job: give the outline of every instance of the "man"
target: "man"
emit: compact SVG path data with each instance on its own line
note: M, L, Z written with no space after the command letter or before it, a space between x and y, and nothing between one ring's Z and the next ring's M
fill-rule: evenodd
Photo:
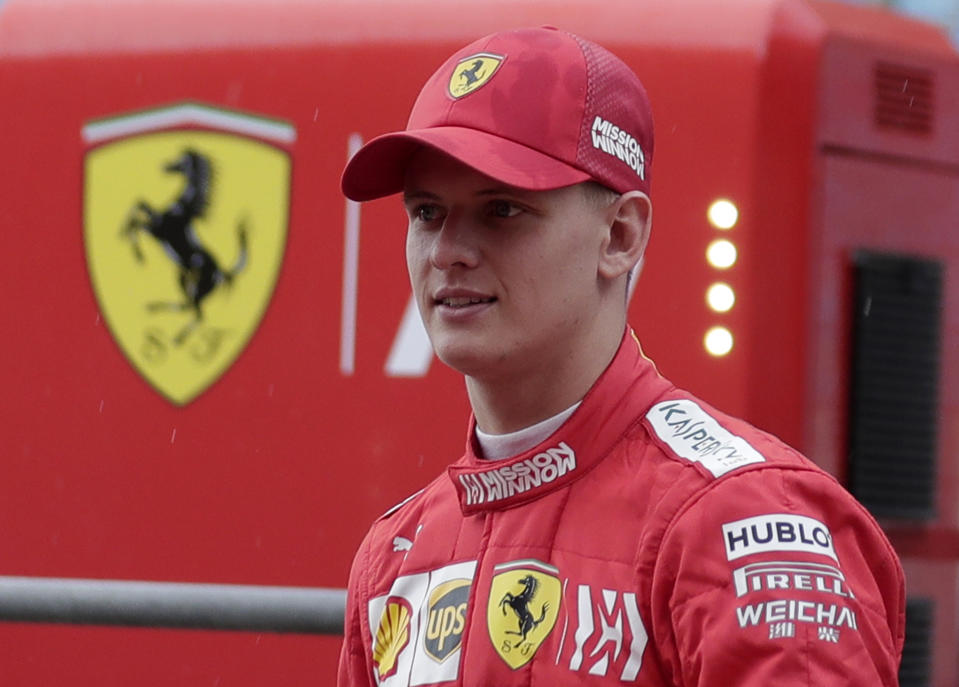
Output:
M402 191L409 219L406 256L414 294L435 351L443 362L464 374L472 410L466 453L435 481L376 521L358 552L351 575L339 687L455 684L468 686L589 685L699 686L894 685L903 642L904 594L900 563L873 519L834 479L778 440L705 404L661 377L625 324L630 276L643 259L651 224L650 182L653 145L651 113L643 86L625 65L601 47L551 27L495 33L458 51L428 80L414 106L407 130L373 139L352 158L342 177L345 195L361 201Z

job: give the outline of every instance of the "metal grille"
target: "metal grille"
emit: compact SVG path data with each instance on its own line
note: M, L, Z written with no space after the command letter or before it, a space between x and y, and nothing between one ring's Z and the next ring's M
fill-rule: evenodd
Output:
M346 590L199 584L8 577L0 576L0 621L110 625L163 628L316 633L342 635ZM930 598L907 598L905 640L899 675L900 687L930 687L933 635L934 605Z
M939 261L861 251L854 256L855 284L855 305L850 416L850 489L857 498L877 516L925 519L935 517L935 490L942 285L942 265Z
M929 687L931 683L931 649L933 642L934 605L930 598L907 598L905 641L899 673L900 687Z
M331 634L342 634L347 591L340 589L189 583L0 576L0 621L166 628Z
M934 79L931 71L923 69L883 62L878 62L874 70L875 100L874 114L877 126L916 134L927 135L932 132L934 113Z

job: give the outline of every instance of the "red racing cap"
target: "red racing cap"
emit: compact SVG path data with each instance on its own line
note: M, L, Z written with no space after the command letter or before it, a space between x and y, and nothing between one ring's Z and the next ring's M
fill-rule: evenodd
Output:
M653 143L652 111L644 87L634 72L608 50L579 36L549 27L502 31L480 39L456 52L427 81L414 104L406 130L377 136L366 144L349 160L340 182L346 197L360 202L401 192L409 159L420 146L430 146L507 185L529 190L547 190L592 180L621 193L636 189L649 194Z

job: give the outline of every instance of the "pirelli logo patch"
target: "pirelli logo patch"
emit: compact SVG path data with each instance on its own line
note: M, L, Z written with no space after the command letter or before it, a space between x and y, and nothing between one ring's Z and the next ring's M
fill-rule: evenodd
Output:
M692 462L699 463L716 477L746 465L765 461L764 457L743 438L729 432L695 402L686 399L663 401L653 406L646 415L646 419L654 432L676 455Z

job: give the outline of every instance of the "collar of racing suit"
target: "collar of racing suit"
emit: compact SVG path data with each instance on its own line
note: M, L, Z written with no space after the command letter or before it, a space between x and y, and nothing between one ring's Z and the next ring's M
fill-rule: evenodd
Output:
M579 479L604 458L632 426L639 422L657 399L673 388L672 384L660 376L653 363L643 355L638 339L628 327L616 355L588 392L575 412L554 432L540 444L516 456L491 463L483 458L475 437L475 417L470 417L465 455L448 467L447 472L457 492L463 515L488 510L500 510L531 501Z

